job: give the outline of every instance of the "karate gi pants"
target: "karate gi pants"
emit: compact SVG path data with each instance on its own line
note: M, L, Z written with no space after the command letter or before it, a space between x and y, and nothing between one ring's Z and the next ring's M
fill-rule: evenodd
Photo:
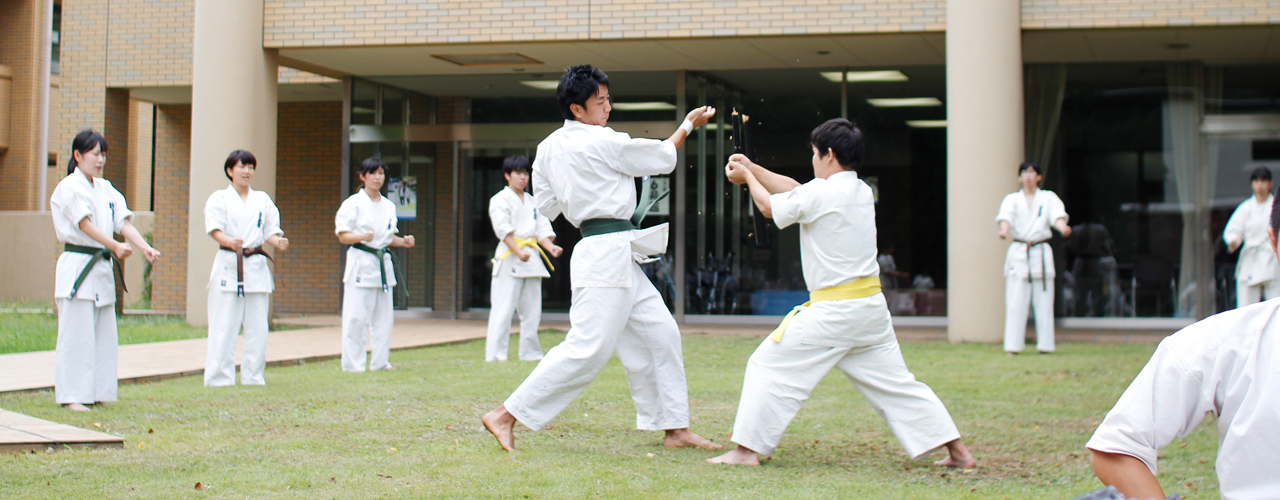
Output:
M1051 352L1055 351L1054 328L1054 284L1052 277L1047 284L1043 279L1035 278L1029 284L1026 277L1007 276L1006 281L1006 313L1004 343L1004 350L1008 352L1021 352L1025 347L1026 325L1029 305L1034 309L1037 345L1037 350L1043 352Z
M632 263L633 285L626 288L573 288L570 315L571 328L564 341L550 350L529 376L504 402L506 409L522 423L534 431L541 430L570 404L599 374L615 352L626 373L632 397L637 409L636 428L640 430L662 430L687 428L689 424L687 389L679 328L659 294L637 264Z
M1280 297L1280 280L1273 280L1264 282L1257 285L1250 286L1244 280L1237 280L1237 307L1243 307L1273 298Z
M370 347L371 353L368 362L368 370L390 369L389 356L391 334L393 322L393 296L390 290L384 292L381 288L361 287L348 283L344 288L343 311L342 317L343 335L342 369L347 372L363 372L366 368L366 344Z
M766 337L748 361L731 440L764 456L772 456L789 425L820 381L834 368L840 369L874 409L885 420L907 454L914 459L961 436L944 405L928 386L916 380L905 364L896 339L874 345L853 347L831 347L803 344L798 332L787 332L779 343Z
M117 370L118 336L114 303L95 308L95 301L87 300L58 298L57 302L58 308L58 332L55 355L55 400L58 404L111 402L117 400L118 375Z
M505 273L500 273L491 279L491 306L488 324L485 357L485 361L506 361L508 356L508 347L513 312L519 314L520 324L519 359L525 361L537 361L543 358L543 352L537 335L541 316L542 296L541 278L518 278Z
M209 387L235 385L235 353L236 339L243 325L244 344L240 374L240 384L245 385L265 385L264 375L268 328L269 293L247 293L242 297L233 292L210 289L208 299L208 343L204 376L204 385Z

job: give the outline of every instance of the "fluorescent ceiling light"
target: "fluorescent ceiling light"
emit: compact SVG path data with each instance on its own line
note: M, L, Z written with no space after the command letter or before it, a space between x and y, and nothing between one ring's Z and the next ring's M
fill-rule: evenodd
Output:
M432 57L439 59L461 66L515 65L528 64L542 64L542 62L524 55L516 53L498 53L496 54L433 54Z
M912 128L947 128L947 120L907 120L907 125Z
M876 107L934 107L941 106L942 102L936 98L930 97L924 97L920 98L889 98L867 99L868 103Z
M665 102L616 102L611 105L612 109L622 111L653 111L672 110L676 109L676 105Z
M544 90L556 90L560 80L532 80L530 81L520 81L521 84L537 89Z
M906 75L896 70L885 70L883 71L852 71L846 72L848 82L878 82L907 81L910 79ZM832 72L820 72L821 76L833 82L841 82L841 72L836 71Z

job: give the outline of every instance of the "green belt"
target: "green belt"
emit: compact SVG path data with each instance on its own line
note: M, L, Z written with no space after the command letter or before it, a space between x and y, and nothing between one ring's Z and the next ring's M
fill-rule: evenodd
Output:
M113 254L109 249L71 244L69 243L64 245L64 251L90 255L91 257L88 263L79 274L72 287L68 299L74 299L79 288L89 273L99 260L106 259L111 260L114 264L115 271L119 275L122 288L127 292L127 288L124 284L123 271L120 261L114 258Z
M393 266L393 272L395 271L394 254L387 248L374 248L361 243L355 243L352 247L372 254L377 258L383 292L387 292L389 289L384 265L382 259L382 255L386 255L391 258ZM397 279L398 283L403 284L403 279L397 275ZM406 288L405 286L407 296L407 285Z
M583 238L598 235L626 231L637 229L636 225L629 220L619 219L598 218L585 220L580 224L580 230Z

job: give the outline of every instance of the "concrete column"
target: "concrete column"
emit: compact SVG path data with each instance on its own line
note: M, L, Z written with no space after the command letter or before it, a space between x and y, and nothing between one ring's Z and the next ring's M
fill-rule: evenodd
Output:
M999 342L1003 339L1004 293L1003 262L1008 243L997 238L997 227L993 221L1003 196L1016 189L1016 168L1024 155L1024 115L1021 44L1020 3L1014 0L948 0L946 7L947 24L946 37L948 148L947 192L948 200L948 339L953 342Z
M246 149L254 153L258 161L253 187L266 192L274 198L276 184L278 51L263 49L262 42L264 0L195 0L191 128L186 310L188 322L194 325L207 325L207 287L210 270L218 245L204 232L203 209L209 194L230 184L223 172L223 163L228 154L235 149Z

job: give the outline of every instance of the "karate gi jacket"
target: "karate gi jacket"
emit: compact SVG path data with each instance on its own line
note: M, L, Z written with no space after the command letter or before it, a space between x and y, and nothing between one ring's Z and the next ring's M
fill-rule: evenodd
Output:
M108 235L119 234L125 222L133 217L122 194L105 178L95 178L91 184L86 176L78 169L58 183L50 200L50 204L57 240L62 243L98 248L105 248L102 244L92 239L79 228L80 221L87 217L99 230ZM94 300L96 308L112 304L117 301L113 263L108 259L103 259L96 263L77 291L76 298ZM64 251L58 258L55 279L55 298L67 298L77 278L91 258L88 254Z
M362 188L342 203L335 217L335 234L346 232L358 234L374 232L373 241L361 242L366 246L376 249L388 248L398 230L395 204L383 196L375 203ZM347 251L343 282L366 288L380 288L382 284L377 256L353 247ZM389 288L397 285L391 255L383 254L381 264L385 269L387 284Z
M1046 240L1052 237L1052 224L1058 219L1066 219L1068 215L1060 198L1051 191L1038 188L1029 207L1021 190L1009 194L1002 201L995 222L1004 221L1009 223L1009 237L1027 242ZM1004 276L1024 278L1028 277L1052 279L1056 276L1053 251L1047 243L1033 246L1029 252L1025 243L1015 241L1008 247L1004 269Z
M538 213L533 195L527 193L519 194L509 187L505 187L491 198L489 204L489 215L495 234L499 240L494 256L493 277L503 273L519 278L545 278L550 276L538 248L528 247L522 249L532 254L527 261L522 261L513 253L504 258L499 257L511 250L502 240L509 234L516 238L531 238L539 241L544 238L554 238L555 234L549 220Z
M268 237L284 235L280 225L280 212L267 193L250 189L247 199L242 199L233 184L224 189L216 191L208 197L204 210L206 234L219 230L229 237L243 239L243 248L247 249L264 246ZM209 289L226 292L237 292L237 258L235 252L220 249L216 253L208 285ZM249 293L271 293L274 289L273 276L267 258L261 254L244 258L244 292Z
M1256 286L1273 280L1280 276L1280 265L1271 249L1267 230L1270 225L1270 215L1274 197L1270 194L1264 202L1258 203L1255 197L1251 196L1240 204L1230 218L1224 231L1224 238L1227 242L1241 244L1234 277L1239 281L1243 281L1250 286Z

